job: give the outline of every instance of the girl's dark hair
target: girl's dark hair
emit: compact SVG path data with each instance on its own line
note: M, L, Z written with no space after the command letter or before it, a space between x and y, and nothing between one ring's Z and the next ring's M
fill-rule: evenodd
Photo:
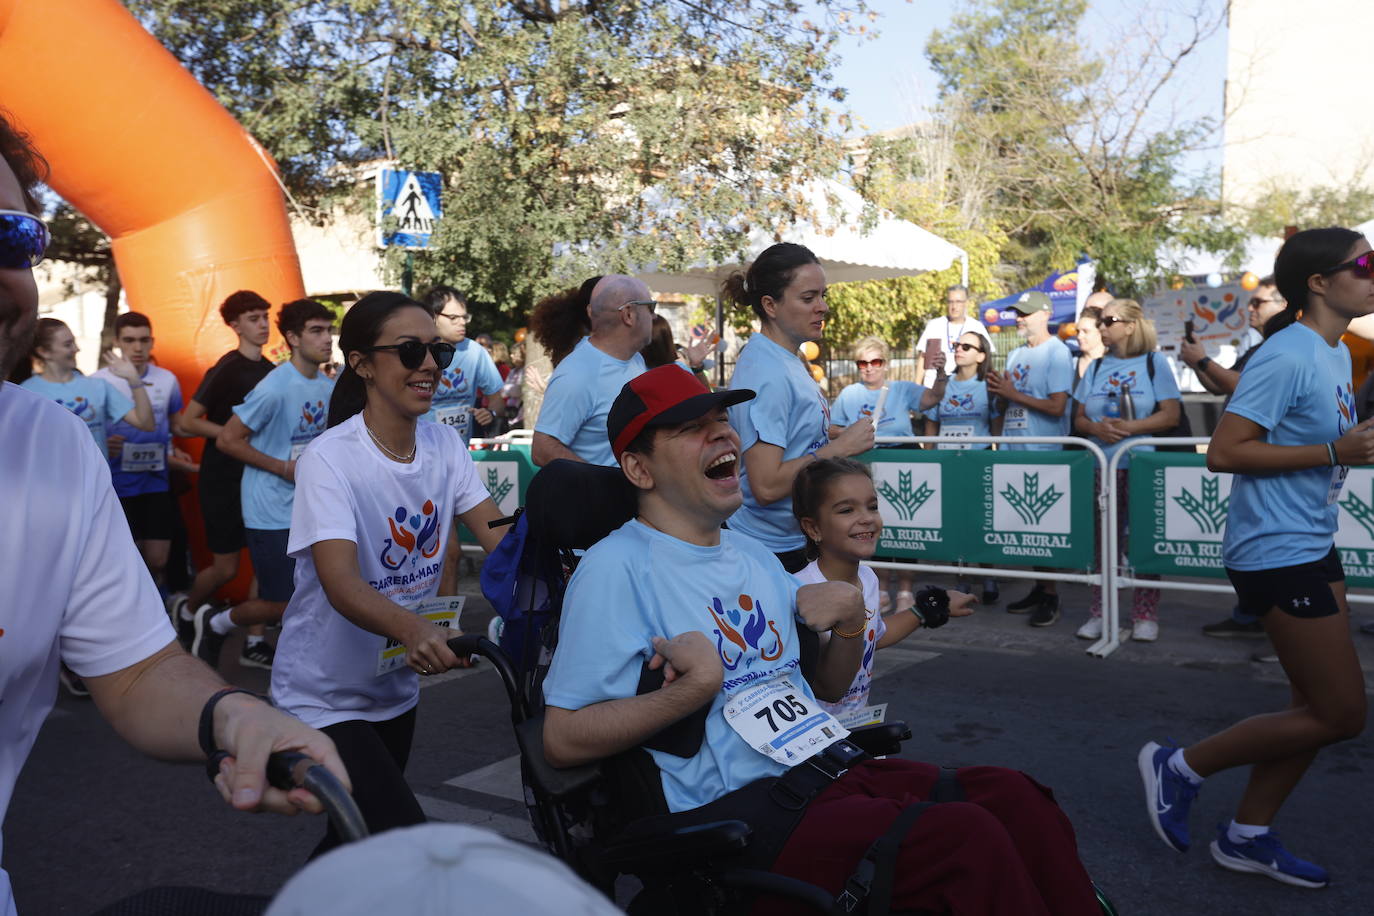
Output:
M0 154L13 172L20 185L27 211L36 214L41 210L39 204L33 193L33 187L48 177L48 164L33 146L29 136L16 126L13 117L6 111L0 108Z
M640 351L648 370L675 362L677 358L675 344L670 324L663 316L655 314L652 323L651 341Z
M1353 230L1339 227L1328 227L1301 231L1287 238L1276 257L1273 275L1276 287L1286 302L1284 310L1271 317L1263 329L1263 336L1267 338L1293 323L1309 303L1308 281L1310 277L1346 261L1349 250L1365 236Z
M33 376L35 361L42 360L38 352L40 348L49 347L55 334L60 330L69 327L60 320L48 317L37 319L30 346L24 356L17 360L7 377L8 381L19 384Z
M779 300L792 280L797 269L805 265L821 263L812 251L803 245L792 243L778 243L764 250L745 271L736 271L727 276L720 291L725 299L750 308L761 321L770 320L763 311L762 298L766 296Z
M466 295L454 287L445 285L437 285L429 289L423 299L423 305L434 315L439 315L443 307L449 299L455 300L467 309L468 301Z
M976 365L975 378L979 381L984 381L991 361L991 355L988 351L987 346L987 342L981 335L974 332L965 332L976 338L978 344L979 352L984 353L985 359ZM956 346L962 342L962 339L956 341ZM961 338L966 335L960 335Z
M570 288L547 297L536 304L529 320L529 331L550 356L555 368L591 330L588 308L592 291L602 276L587 278L579 287Z
M792 488L792 509L799 526L804 518L816 519L820 509L828 495L831 483L840 477L857 474L872 480L872 475L868 466L851 458L816 459L803 467L794 480ZM802 528L803 535L807 538L806 555L809 560L814 560L819 554L819 547Z
M343 356L343 366L336 379L328 410L327 425L330 429L362 411L366 404L366 383L352 366L348 356L353 352L367 353L376 342L386 321L396 312L405 308L418 308L429 314L429 309L423 304L402 294L388 291L374 291L363 296L344 314L339 335L339 346Z

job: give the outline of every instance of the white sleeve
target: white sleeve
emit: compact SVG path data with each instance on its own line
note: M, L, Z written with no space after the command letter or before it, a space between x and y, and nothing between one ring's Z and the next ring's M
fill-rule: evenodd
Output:
M67 665L81 677L97 677L114 673L146 659L172 642L175 636L154 583L134 543L125 517L116 499L107 462L100 455L92 439L83 428L78 447L81 487L78 523L85 527L86 537L75 567L75 576L64 609L60 634L60 654Z
M454 516L460 515L479 505L485 499L490 498L490 493L482 482L474 461L455 430L451 427L443 427L457 442L445 450L456 456L453 479L454 495Z
M298 558L314 544L327 540L345 540L358 543L359 538L354 510L354 498L348 483L324 455L325 449L308 448L299 459L295 471L296 482L288 547L288 555Z

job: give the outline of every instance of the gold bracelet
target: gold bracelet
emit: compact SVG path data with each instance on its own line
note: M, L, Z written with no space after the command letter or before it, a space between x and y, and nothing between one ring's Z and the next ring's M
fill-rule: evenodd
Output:
M867 628L867 621L865 620L864 624L857 630L852 633L845 633L838 629L838 626L833 626L829 632L842 639L854 639L862 636Z

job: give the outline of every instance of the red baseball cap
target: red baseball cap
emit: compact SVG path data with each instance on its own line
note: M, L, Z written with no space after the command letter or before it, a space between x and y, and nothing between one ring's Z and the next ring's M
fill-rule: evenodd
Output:
M632 441L647 427L675 425L695 419L718 407L727 407L755 398L756 392L748 389L712 391L690 372L675 364L668 364L645 372L624 385L609 411L607 422L608 437L617 461Z

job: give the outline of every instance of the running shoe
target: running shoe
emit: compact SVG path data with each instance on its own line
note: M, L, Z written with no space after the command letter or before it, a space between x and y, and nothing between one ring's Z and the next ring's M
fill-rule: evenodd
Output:
M1153 642L1158 639L1159 628L1156 620L1138 620L1133 623L1132 637L1133 641Z
M1219 638L1234 638L1238 637L1251 638L1264 638L1265 632L1262 624L1258 620L1247 623L1239 623L1233 617L1229 617L1224 620L1213 624L1205 625L1201 628L1203 635Z
M1006 611L1010 613L1028 613L1039 606L1045 593L1042 585L1036 584L1026 596L1014 602L1010 602L1006 607Z
M1083 625L1079 627L1075 634L1077 638L1091 640L1096 640L1101 638L1103 634L1103 622L1101 616L1091 616Z
M221 609L205 603L196 611L193 620L193 637L190 648L191 653L199 658L212 668L217 668L221 648L225 637L215 632L211 625L211 620Z
M264 669L271 669L275 655L273 646L265 640L250 645L245 642L239 657L240 666Z
M1155 742L1148 742L1138 754L1138 765L1143 783L1147 808L1151 823L1157 835L1176 851L1185 852L1189 849L1190 843L1187 819L1190 807L1198 792L1198 787L1174 771L1168 764L1169 759L1177 748L1162 746Z
M1272 831L1239 844L1229 841L1227 827L1224 823L1219 828L1217 839L1210 844L1211 856L1217 864L1229 870L1265 875L1285 884L1307 888L1324 888L1329 882L1329 876L1326 870L1315 864L1298 858L1284 849L1276 833Z
M1028 622L1031 627L1048 627L1057 622L1061 616L1058 595L1046 593L1042 595L1041 603L1034 609Z
M63 687L74 697L89 697L90 693L83 680L64 664L60 664L59 671L59 678Z

